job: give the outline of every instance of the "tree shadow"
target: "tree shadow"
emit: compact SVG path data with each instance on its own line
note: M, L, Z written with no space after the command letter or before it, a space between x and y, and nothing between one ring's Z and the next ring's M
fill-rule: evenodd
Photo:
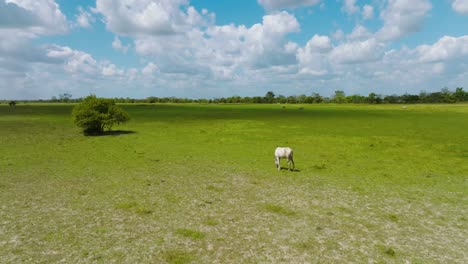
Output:
M137 133L135 131L125 130L112 130L108 131L104 131L103 133L99 134L91 134L86 136L98 136L96 137L105 136L117 136L133 134Z

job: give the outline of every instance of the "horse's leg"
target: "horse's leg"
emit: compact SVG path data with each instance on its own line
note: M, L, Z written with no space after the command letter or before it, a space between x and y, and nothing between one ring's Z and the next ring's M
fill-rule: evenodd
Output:
M279 172L280 170L280 158L276 156L275 157L275 163L278 170Z

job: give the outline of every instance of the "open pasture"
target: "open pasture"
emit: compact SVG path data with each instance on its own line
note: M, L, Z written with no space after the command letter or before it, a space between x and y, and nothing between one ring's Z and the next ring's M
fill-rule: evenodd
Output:
M72 105L39 105L0 106L0 263L62 262L69 263L408 263L467 263L468 213L468 105L385 105L367 106L345 105L229 105L123 105L133 119L105 136L84 137L73 124L70 116ZM276 146L293 147L297 172L276 171L273 153Z

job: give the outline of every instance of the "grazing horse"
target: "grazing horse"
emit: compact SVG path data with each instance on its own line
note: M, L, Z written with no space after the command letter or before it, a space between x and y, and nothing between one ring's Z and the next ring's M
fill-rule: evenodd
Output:
M287 147L277 147L275 150L275 163L278 170L279 171L281 170L280 161L281 158L287 158L288 162L288 170L291 170L291 163L294 171L295 170L295 166L293 158L293 151L291 148Z

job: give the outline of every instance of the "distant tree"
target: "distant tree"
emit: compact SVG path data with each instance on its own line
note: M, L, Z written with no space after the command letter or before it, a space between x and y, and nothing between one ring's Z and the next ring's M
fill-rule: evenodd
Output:
M345 98L346 100L345 96L346 98L344 91L340 90L336 90L332 100L332 102L337 103L345 103Z
M393 94L395 95L389 95L384 97L383 101L386 103L393 104L399 103L400 101L400 96Z
M147 98L146 97L146 102L149 103L155 103L159 100L157 99L159 98L151 96Z
M455 102L455 98L453 97L453 93L446 87L445 87L441 89L441 91L443 99L442 99L444 103L451 103Z
M311 104L314 102L314 98L311 96L306 96L304 102L304 103Z
M311 97L313 98L313 102L316 103L321 103L325 100L324 99L322 96L321 97L319 93L312 93Z
M118 124L123 123L129 120L129 115L114 103L116 102L112 99L98 98L94 95L90 95L83 100L82 102L75 106L72 112L73 122L80 127L85 135L98 135L103 133L105 129L110 130L114 124Z
M72 97L73 96L69 93L62 93L64 94L59 94L59 100L62 102L69 102Z
M401 96L402 101L403 103L407 103L412 104L417 103L421 100L419 100L419 96L417 95L405 94Z
M12 101L9 102L9 106L11 107L15 107L16 106L16 102L12 100Z
M288 96L287 99L287 103L290 104L295 104L297 103L297 99L296 96Z
M440 92L434 92L427 95L425 101L423 102L432 103L438 103L443 102L444 98L443 94Z
M277 102L283 104L287 103L287 98L283 95L278 95L276 99Z
M244 103L252 103L253 101L254 100L250 97L244 97L243 100Z
M374 93L370 93L367 98L367 102L371 104L380 104L382 102L382 98L378 95Z
M428 93L425 91L421 91L419 94L419 99L421 103L425 103L429 102L430 98Z
M456 102L464 102L468 101L468 92L463 91L463 88L459 87L457 87L455 93L454 92L453 96Z
M356 94L349 96L346 97L346 101L349 103L365 103L367 98L364 96Z
M253 99L253 103L264 103L264 98L263 98L259 96L256 96L251 99Z
M297 100L297 103L302 104L302 103L306 103L307 96L304 94L300 94L302 95L298 95L296 98Z
M265 96L264 99L265 97L265 102L268 103L273 103L275 96L275 95L272 91L268 91Z

